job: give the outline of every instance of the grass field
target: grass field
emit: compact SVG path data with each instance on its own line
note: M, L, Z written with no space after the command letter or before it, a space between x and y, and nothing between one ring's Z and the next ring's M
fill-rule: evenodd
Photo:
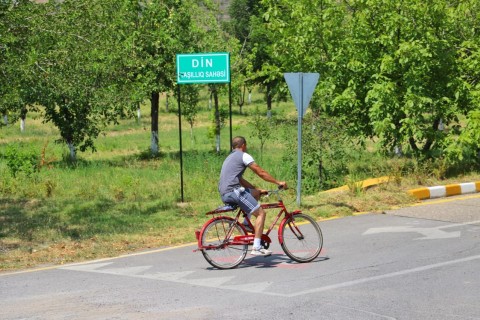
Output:
M176 113L165 111L165 100L162 101L159 123L160 156L155 158L146 157L150 143L150 114L148 105L142 106L142 119L123 119L119 125L110 127L96 141L97 152L80 153L76 164L64 160L67 152L66 146L54 143L59 137L58 132L52 125L42 123L40 113L28 113L26 132L20 133L18 122L0 129L0 270L10 270L93 259L194 241L194 231L206 221L204 213L220 205L217 185L220 168L229 148L229 127L223 128L221 138L221 153L215 153L215 140L208 136L211 115L206 98L201 101L201 109L191 138L188 124L184 121L182 130L184 175L184 202L181 202L178 120ZM406 176L392 169L394 165L388 165L390 172L368 169L354 177L366 177L370 174L392 175L392 181L363 191L355 187L354 180L348 193L316 193L302 196L302 209L320 220L327 217L351 215L356 212L369 211L379 212L388 208L407 205L416 202L404 191L422 184L441 184L479 180L479 175L475 173L457 176L441 181L427 168L418 169ZM252 104L244 107L245 114L240 115L234 106L233 135L243 135L249 140L249 152L273 175L287 181L292 188L286 192L284 200L288 208L296 209L296 163L286 163L284 155L293 151L288 149L284 139L296 139L296 127L291 120L272 128L275 132L260 155L260 142L253 137L254 129L249 122L256 107L266 109L258 92ZM29 175L20 173L14 178L9 169L5 155L8 148L36 155L44 160L39 172ZM296 112L292 102L275 104L273 112L277 119L295 119ZM247 171L245 178L266 189L272 187ZM393 159L380 159L375 154L375 163L371 167L382 167L378 162L392 163Z

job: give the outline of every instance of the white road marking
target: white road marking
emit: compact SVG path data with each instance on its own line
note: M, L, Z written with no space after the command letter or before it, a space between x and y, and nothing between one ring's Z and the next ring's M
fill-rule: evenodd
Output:
M117 268L109 269L105 269L101 270L102 272L103 273L119 275L132 276L134 276L143 273L143 272L152 268L152 266L140 266L136 267Z
M187 282L190 284L194 284L199 286L214 287L219 288L224 284L229 282L235 278L234 276L229 276L231 277L227 277L207 278L195 279L191 279Z
M460 237L461 233L460 231L448 232L440 230L444 229L462 226L480 223L480 221L471 221L473 222L458 223L436 227L428 228L417 227L407 226L395 226L376 228L371 228L364 232L363 235L366 235L382 233L401 233L414 232L422 234L424 236L413 240L426 240L443 239L456 238Z
M369 282L381 280L413 273L420 272L460 263L472 261L480 259L480 255L475 255L477 256L472 256L440 263L423 266L391 273L349 281L307 290L287 295L288 297L292 297L297 296L315 293L337 289L352 286Z
M194 271L182 271L184 272L179 272L161 273L157 273L143 276L153 279L157 280L170 281L175 281L188 276L189 275L194 273Z
M235 276L203 278L185 278L194 273L194 271L175 272L167 273L158 273L160 272L149 274L150 273L139 274L154 267L152 266L142 266L122 268L112 268L102 269L102 268L111 264L112 263L99 263L97 264L74 266L69 266L61 268L60 269L76 271L98 273L132 277L137 278L148 279L172 282L186 284L190 285L226 289L254 293L264 292L263 291L272 284L268 282L255 283L246 283L238 285L225 285L229 282L235 279Z
M247 292L254 293L263 293L271 295L273 294L269 292L265 292L265 291L271 284L271 282L256 282L254 283L250 283L238 285L232 285L221 287L223 289L227 289L231 290Z
M436 227L434 228L423 228L408 226L391 226L393 227L371 228L362 234L366 235L382 233L405 233L412 232L419 233L424 236L419 238L413 240L426 240L441 239L456 238L460 237L461 233L460 231L451 232L447 232L443 231Z
M89 265L81 265L64 267L59 269L86 272L108 274L138 278L165 281L185 284L189 285L215 288L245 292L252 293L260 293L275 296L292 297L328 291L348 287L366 283L405 275L429 270L480 259L480 255L476 255L459 259L408 269L376 276L363 278L334 284L296 292L282 293L265 291L271 286L272 282L263 282L245 283L237 285L228 285L229 282L235 279L235 276L202 278L185 278L195 273L195 271L190 271L166 273L137 274L153 267L151 266L141 266L130 268L123 268L100 269L111 263L101 263Z

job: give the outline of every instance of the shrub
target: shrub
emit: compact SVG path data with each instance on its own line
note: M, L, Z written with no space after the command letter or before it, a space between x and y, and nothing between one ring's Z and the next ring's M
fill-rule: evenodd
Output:
M32 149L22 149L15 145L11 145L6 148L5 157L8 169L14 178L20 173L24 174L25 176L30 177L39 170L39 158Z

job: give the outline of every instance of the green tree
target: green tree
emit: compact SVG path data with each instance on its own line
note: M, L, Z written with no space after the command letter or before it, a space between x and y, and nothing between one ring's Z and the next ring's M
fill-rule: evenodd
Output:
M193 128L195 124L197 119L199 98L200 94L200 88L195 85L185 85L187 86L182 86L181 91L181 108L182 114L187 122L189 123L190 129L190 136L192 145L194 145L195 140L193 132ZM178 104L178 96L175 97Z
M207 15L206 18L201 19L203 26L203 28L209 30L204 35L200 42L200 48L206 52L230 52L230 58L231 74L235 75L238 69L232 70L232 66L238 66L237 60L239 49L238 41L221 28L221 23L215 16ZM225 99L221 101L222 96L228 96L228 86L223 84L208 84L208 90L210 95L210 99L213 103L213 112L212 127L210 128L208 133L209 137L214 137L215 141L215 149L217 153L221 151L221 144L220 133L222 128L224 127L225 121L228 115L227 105L223 102L227 100ZM210 7L210 12L214 13L218 12L218 7Z
M333 54L340 46L340 42L345 36L344 22L346 13L336 0L312 1L299 1L291 0L275 1L262 1L268 8L263 16L265 21L264 27L276 36L270 47L272 59L263 68L283 77L283 72L320 72L320 79L310 105L311 112L304 119L302 134L303 147L302 178L306 192L314 192L320 189L328 188L342 182L343 177L347 172L347 150L351 147L349 140L344 137L346 129L340 122L340 118L328 117L325 111L335 92L335 86L331 84L330 79L340 76L335 68L331 67ZM294 151L287 154L288 162L296 163L296 144L290 143L287 149ZM296 172L296 168L292 168L292 173ZM283 79L279 82L284 83ZM286 91L285 84L283 88Z
M232 99L235 101L239 108L239 113L243 114L243 106L245 105L247 92L250 93L253 85L251 79L249 79L252 62L250 58L252 57L252 26L250 21L253 16L258 13L258 1L248 0L232 0L228 10L229 11L230 19L226 24L226 28L227 32L238 40L240 48L239 52L235 56L236 58L232 68L234 72L235 76L232 80Z
M466 167L462 164L480 164L480 111L476 110L470 112L467 118L465 128L460 132L458 136L449 136L446 142L445 153L449 164L461 167ZM463 169L469 169L468 167Z
M263 153L265 144L271 137L273 133L274 119L270 117L263 116L257 107L254 112L252 117L249 122L252 129L253 136L259 139L260 143L260 160L263 161Z
M240 42L241 48L238 59L239 64L237 72L242 76L235 85L235 96L240 107L244 104L245 90L250 91L252 86L257 85L261 87L265 93L265 99L267 106L267 116L271 116L273 102L276 96L281 98L286 96L283 84L283 75L278 68L279 64L277 63L272 51L272 46L277 40L275 33L265 27L264 19L265 7L261 2L249 0L233 0L230 5L230 11L231 20L229 24L227 30Z
M288 0L272 1L264 0L269 6L266 16L270 27L279 38L272 47L283 68L295 66L301 71L307 70L320 72L321 76L317 94L323 101L323 109L341 120L351 135L379 139L387 152L401 146L417 155L433 155L442 151L446 137L458 134L462 129L461 118L477 107L472 90L473 69L468 76L462 69L468 69L476 59L466 62L479 51L476 45L465 45L478 41L478 4L470 1L447 1L435 0L424 2L417 0L398 1L388 0L359 0L344 2L323 0L309 1L294 1ZM437 130L440 123L446 124L448 130ZM458 53L462 51L467 54L463 57Z
M125 67L128 71L128 78L140 98L149 99L151 106L151 152L156 155L159 150L158 124L159 114L159 103L160 93L174 91L175 69L175 57L177 53L197 52L201 47L207 43L204 39L209 32L217 28L216 21L212 19L212 4L207 0L202 1L152 0L150 1L125 1L123 12L128 22L122 25L122 32L125 36L124 45L124 52L128 59Z
M123 114L125 102L124 89L120 80L125 77L124 71L115 67L121 58L118 54L118 40L109 22L114 18L118 9L114 1L105 1L67 0L62 2L51 1L45 4L38 4L40 21L35 25L35 45L36 51L32 52L31 58L34 62L31 71L36 75L34 88L37 92L36 100L44 109L44 120L52 122L59 129L62 141L68 145L71 159L75 159L77 148L83 151L88 149L95 150L94 140L108 123L116 122L119 116Z
M8 123L8 120L13 123L21 116L25 117L27 109L27 104L31 109L34 102L34 98L36 94L35 87L34 74L30 71L34 62L31 58L36 49L34 45L34 40L36 37L34 30L39 13L36 5L30 1L25 0L19 1L9 1L5 0L0 2L0 114L5 117L0 125Z

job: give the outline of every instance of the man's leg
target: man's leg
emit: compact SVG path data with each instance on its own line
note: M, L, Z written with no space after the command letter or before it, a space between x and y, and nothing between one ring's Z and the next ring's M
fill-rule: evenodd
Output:
M260 207L257 211L253 213L253 214L257 213L256 217L255 226L255 236L254 241L253 248L251 253L252 255L267 256L271 255L272 252L268 250L261 247L261 239L263 232L266 215L266 213L264 209Z
M259 190L254 189L250 189L250 192L253 197L258 201L261 195ZM259 214L259 209L258 209L254 211L250 217L250 220L252 216L255 216L257 218ZM243 223L244 225L248 225L247 219L245 217ZM254 225L255 230L257 230L256 223ZM265 221L265 218L264 219Z
M266 217L266 213L264 209L260 207L260 208L255 211L256 212L251 213L256 216L255 225L255 238L257 238L261 239L263 233L264 225Z

